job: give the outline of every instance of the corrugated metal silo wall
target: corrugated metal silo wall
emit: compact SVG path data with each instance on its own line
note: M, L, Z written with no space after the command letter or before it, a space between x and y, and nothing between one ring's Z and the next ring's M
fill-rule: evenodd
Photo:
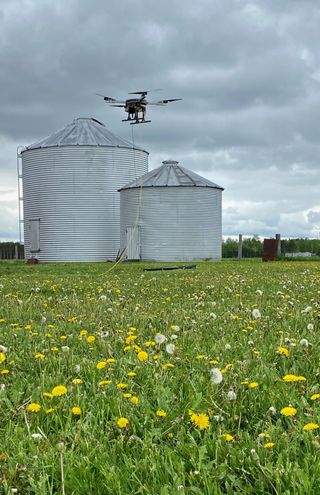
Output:
M22 157L23 186L24 200L24 223L25 257L30 258L29 220L40 218L40 252L34 254L40 261L103 261L116 258L120 245L120 193L116 190L148 171L148 154L144 151L113 147L81 146L64 146L23 151Z
M221 211L222 191L218 189L203 187L147 187L142 189L128 189L121 191L121 250L126 246L126 228L135 225L137 217L141 232L141 259L147 261L181 261L215 259L221 259L222 227ZM141 201L139 215L136 215L140 197Z

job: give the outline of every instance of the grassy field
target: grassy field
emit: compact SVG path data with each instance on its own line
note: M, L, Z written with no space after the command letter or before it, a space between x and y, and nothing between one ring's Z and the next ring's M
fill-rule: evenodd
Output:
M110 264L29 265L0 262L0 494L74 495L276 494L320 494L320 462L320 354L320 264L316 262L264 263L260 261L225 261L220 263L199 263L196 270L144 272L144 264L121 264L112 269Z

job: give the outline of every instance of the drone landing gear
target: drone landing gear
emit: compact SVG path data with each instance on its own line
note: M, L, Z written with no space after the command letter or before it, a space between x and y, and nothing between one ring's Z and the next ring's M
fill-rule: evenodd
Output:
M131 122L130 125L134 125L141 124L149 123L152 121L150 120L139 120L141 121Z

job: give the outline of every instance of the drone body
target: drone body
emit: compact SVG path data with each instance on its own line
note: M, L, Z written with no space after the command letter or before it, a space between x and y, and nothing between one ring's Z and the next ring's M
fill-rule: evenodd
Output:
M127 119L121 120L124 122L130 122L131 125L136 124L141 124L151 122L150 120L146 120L146 109L147 105L152 105L163 106L170 102L178 101L182 99L167 99L156 101L147 101L146 97L149 91L140 91L138 92L128 93L131 95L140 95L140 97L130 98L124 101L120 101L110 97L99 94L98 95L103 97L104 101L111 106L124 108L125 112L128 114Z

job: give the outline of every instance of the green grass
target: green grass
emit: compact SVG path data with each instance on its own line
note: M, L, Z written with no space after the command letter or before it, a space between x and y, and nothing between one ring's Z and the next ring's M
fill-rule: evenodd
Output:
M256 261L199 263L196 270L144 272L144 267L161 266L154 264L51 264L27 265L16 262L0 262L0 345L5 347L0 357L0 494L11 494L14 488L21 494L109 495L242 494L319 494L320 461L320 429L306 431L302 428L309 423L320 424L320 399L311 400L312 394L320 393L319 376L320 265L314 262L266 263ZM210 371L213 367L222 370L223 380L219 385L210 382ZM43 396L58 385L66 386L67 393L58 397ZM282 378L287 374L302 376L306 379L287 384ZM289 405L298 410L294 416L286 417L279 411ZM209 422L200 430L195 420L201 413ZM41 405L40 412L29 412L28 407L32 402ZM128 418L128 425L121 429L117 424L120 417ZM168 342L155 344L156 334L164 335ZM139 350L147 351L147 360L139 361ZM176 345L172 355L165 350L168 343ZM81 408L80 417L72 414L71 409L76 406ZM259 309L262 317L254 319L252 309ZM161 408L167 415L159 418L156 413ZM235 400L229 400L230 391L234 392ZM132 397L138 397L138 404L131 403ZM224 434L232 435L228 442Z

